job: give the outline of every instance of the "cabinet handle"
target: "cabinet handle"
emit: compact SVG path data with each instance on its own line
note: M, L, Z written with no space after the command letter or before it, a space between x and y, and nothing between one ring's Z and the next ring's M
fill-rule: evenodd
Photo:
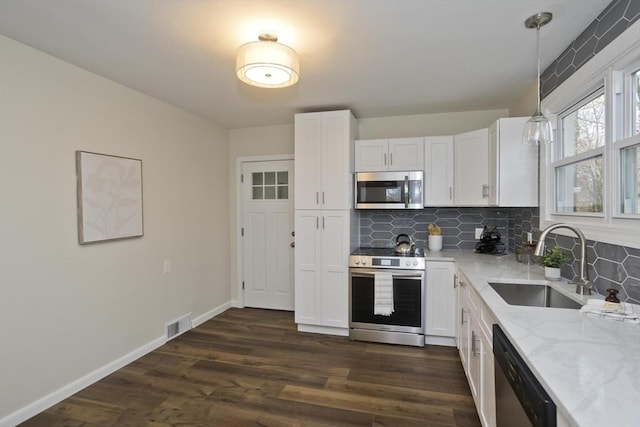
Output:
M459 276L456 274L454 274L454 278L453 287L456 288L457 288L459 279Z
M475 331L471 331L471 349L470 349L472 356L474 356L476 355L475 344Z
M393 155L391 152L389 155L390 160L389 164L390 162L390 165L393 165Z
M450 185L449 190L449 199L452 200L453 198L452 192L452 188Z
M464 325L465 323L465 309L463 308L461 308L461 325Z
M322 203L324 206L325 202L325 193L326 192L322 191Z
M473 356L478 356L480 353L479 345L478 343L479 339L476 334L475 331L472 331L472 338L471 349Z
M384 156L384 166L387 166L387 155L386 153L382 156Z
M486 184L482 186L482 198L488 198L489 196L489 185L486 185Z
M322 220L322 229L325 229L325 218L323 215Z

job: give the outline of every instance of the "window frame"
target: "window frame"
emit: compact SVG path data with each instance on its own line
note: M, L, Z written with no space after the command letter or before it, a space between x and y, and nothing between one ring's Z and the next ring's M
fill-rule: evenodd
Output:
M604 145L591 149L587 151L569 156L565 156L563 152L564 140L564 119L578 110L601 96L605 96L605 115L607 114L606 93L603 80L595 89L590 91L578 101L556 116L557 118L556 128L558 128L556 142L552 146L553 158L550 165L552 176L554 193L552 209L553 214L557 216L605 217L606 202L603 203L603 212L563 212L558 210L558 198L556 194L558 186L557 177L558 169L564 167L600 157L603 157L603 171L606 175L605 148L608 142L608 135L606 124L605 127L605 138ZM604 186L602 197L606 201L606 186Z
M635 144L629 142L632 125L631 98L624 97L625 89L629 87L630 73L638 70L640 63L640 21L637 21L560 85L542 101L542 108L545 115L550 118L556 134L555 143L540 148L540 229L559 222L571 224L581 228L587 239L640 249L640 214L621 214L619 206L620 194L620 150L626 146ZM598 147L603 152L603 212L595 215L590 213L555 212L555 181L556 167L565 164L574 163L580 155L572 156L570 162L566 159L556 160L560 151L560 117L569 110L582 102L596 91L600 85L604 87L606 127L604 147ZM594 150L589 150L587 158L594 158ZM561 230L560 234L572 235Z

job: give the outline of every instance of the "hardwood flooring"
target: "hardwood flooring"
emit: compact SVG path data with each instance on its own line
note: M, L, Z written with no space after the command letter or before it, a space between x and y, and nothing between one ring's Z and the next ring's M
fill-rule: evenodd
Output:
M250 309L231 309L200 326L174 339L152 352L25 422L23 426L283 426L436 426L481 426L457 352L454 348L431 346L421 348L351 341L347 338L297 332L291 312Z

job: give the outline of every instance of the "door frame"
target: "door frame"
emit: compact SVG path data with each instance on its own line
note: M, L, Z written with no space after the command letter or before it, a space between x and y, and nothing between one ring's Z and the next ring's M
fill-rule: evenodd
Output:
M249 156L236 157L236 162L236 218L236 222L237 228L236 233L236 255L237 265L236 278L237 276L236 290L237 300L234 306L240 308L244 308L244 293L242 284L244 280L243 242L242 230L244 226L244 204L242 174L244 163L267 162L285 160L293 160L295 169L295 161L294 154L279 154L277 155ZM295 196L291 194L292 199ZM293 200L294 204L295 207L295 200Z

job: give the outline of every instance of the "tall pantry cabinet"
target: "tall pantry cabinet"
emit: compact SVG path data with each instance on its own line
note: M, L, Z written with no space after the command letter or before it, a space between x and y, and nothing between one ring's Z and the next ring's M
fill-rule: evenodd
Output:
M347 110L297 114L295 118L295 269L295 320L300 331L348 335L348 255L357 246L359 238L356 215L353 209L353 157L357 128L356 118Z

